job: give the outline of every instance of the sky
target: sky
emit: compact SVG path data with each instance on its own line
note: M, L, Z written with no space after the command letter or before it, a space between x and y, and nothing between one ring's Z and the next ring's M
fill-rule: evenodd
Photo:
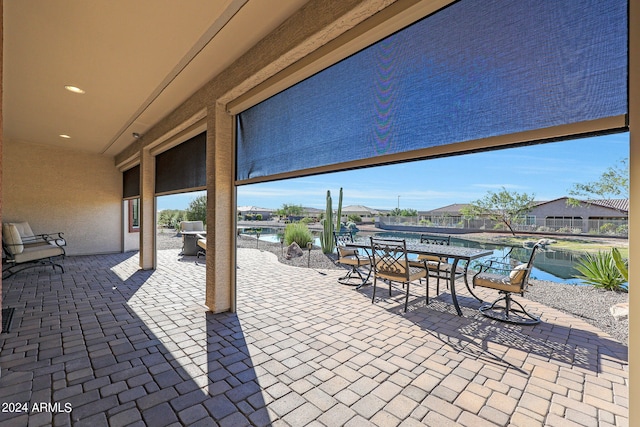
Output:
M285 204L290 204L323 209L326 205L326 191L331 190L334 206L337 206L339 189L343 187L343 207L350 205L362 205L376 209L414 209L421 211L434 209L456 203L467 203L482 198L489 191L500 191L503 187L510 191L533 194L538 201L551 200L568 195L568 191L577 183L585 183L598 180L604 171L629 156L629 133L616 134L477 153L354 170L279 181L241 186L237 188L237 205L276 209ZM157 209L185 209L191 200L204 192L158 197Z

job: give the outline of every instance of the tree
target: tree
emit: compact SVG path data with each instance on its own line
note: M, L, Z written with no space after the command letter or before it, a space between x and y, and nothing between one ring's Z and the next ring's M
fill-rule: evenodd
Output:
M409 208L410 209L402 209L401 212L401 216L407 217L411 217L418 216L418 214L417 210Z
M303 207L300 205L295 205L283 204L281 208L276 211L276 214L281 217L296 216L302 216L304 211Z
M207 195L201 195L191 201L186 211L186 216L187 220L192 221L203 221L204 224L206 224L206 217Z
M472 202L461 209L461 213L467 218L474 218L480 216L485 216L492 220L505 224L515 237L515 233L513 226L524 219L526 213L530 212L534 205L534 194L530 195L526 193L510 192L503 187L500 192L494 192L490 191L481 199Z
M183 220L186 214L184 210L170 209L166 209L161 211L160 212L157 221L159 225L174 228L178 226L179 222Z
M618 197L629 198L629 168L628 159L625 158L615 165L610 167L600 176L599 180L583 184L579 183L575 184L568 192L572 197L568 200L568 204L576 206L580 204L578 198L585 199L606 199L614 197Z

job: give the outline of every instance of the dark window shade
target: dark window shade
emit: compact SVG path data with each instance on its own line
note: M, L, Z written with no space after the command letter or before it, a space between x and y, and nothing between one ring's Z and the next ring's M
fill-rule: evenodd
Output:
M237 181L248 180L365 159L380 163L389 155L467 141L627 115L627 0L569 0L559 1L521 0L461 0L239 114L237 124Z
M206 131L179 145L156 156L156 162L155 167L156 173L155 190L156 194L163 194L174 192L178 192L205 187L206 185Z
M136 198L140 196L140 165L134 167L123 172L123 199Z

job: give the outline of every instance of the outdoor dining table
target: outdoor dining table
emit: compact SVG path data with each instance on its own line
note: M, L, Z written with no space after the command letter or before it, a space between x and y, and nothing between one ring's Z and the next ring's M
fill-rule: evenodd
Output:
M471 261L488 256L493 255L493 251L489 249L474 248L446 245L420 243L407 241L406 248L408 253L419 255L431 255L452 260L451 266L450 283L450 287L452 299L454 306L458 315L463 316L457 298L455 285L458 269L457 269L459 261L466 261L462 271L459 275L463 275L467 289L471 294L475 296L469 286L467 278L467 271ZM369 253L371 249L371 244L369 240L358 239L345 246L363 249Z

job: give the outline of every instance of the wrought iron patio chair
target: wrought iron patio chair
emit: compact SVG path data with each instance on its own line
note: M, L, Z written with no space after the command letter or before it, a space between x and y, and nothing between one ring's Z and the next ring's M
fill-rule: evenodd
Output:
M444 279L448 289L451 272L453 266L448 261L447 257L441 257L433 255L418 255L418 262L415 266L419 266L426 260L429 272L429 277L437 278L436 287L436 293L439 294L439 289L440 279ZM451 236L444 237L421 234L420 243L439 245L450 245ZM465 273L465 269L461 267L456 267L456 279Z
M339 278L338 282L345 285L357 286L357 289L369 283L369 279L372 271L370 266L371 262L370 257L360 253L357 248L348 248L349 244L353 242L353 233L349 230L342 230L339 232L333 232L338 258L337 263L342 264L350 268L348 272L345 276ZM369 266L369 272L365 278L360 269L365 266ZM359 282L352 282L354 273L359 277Z
M378 279L389 282L389 296L392 296L392 282L399 282L406 287L404 310L406 313L407 309L411 282L417 280L427 277L428 273L426 261L422 261L422 267L418 266L417 262L409 263L405 240L386 239L382 239L371 237L372 265L374 276L372 299L373 304L375 301L376 288ZM426 288L426 304L428 304L428 282Z
M197 234L196 239L197 237L197 245L198 247L197 258L200 258L200 256L205 256L206 254L206 242L207 244L206 236L200 235L202 234Z
M536 244L532 249L528 262L514 266L508 263L504 263L492 260L482 266L473 278L473 286L489 288L497 290L501 296L492 303L481 306L479 310L485 316L501 321L518 324L530 325L540 323L540 318L527 312L520 303L512 299L512 294L516 293L522 296L527 289L530 275L535 257L540 245ZM511 307L515 304L516 308Z

